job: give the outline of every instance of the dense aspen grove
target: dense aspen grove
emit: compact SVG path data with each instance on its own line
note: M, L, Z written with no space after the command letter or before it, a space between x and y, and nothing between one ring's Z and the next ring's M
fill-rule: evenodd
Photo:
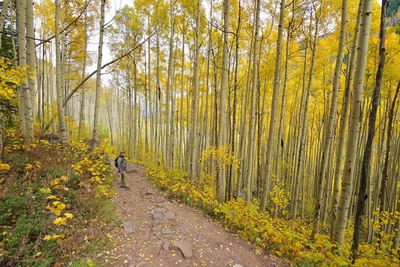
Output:
M361 246L366 243L398 263L400 247L400 0L136 0L114 12L108 0L5 0L0 3L0 90L1 150L6 142L8 129L17 128L27 145L41 138L58 140L63 143L75 140L84 140L94 146L103 143L125 150L130 160L154 163L162 168L184 171L192 182L208 184L219 202L227 202L238 199L258 205L261 212L288 222L299 220L308 227L311 243L324 234L338 248L335 254L347 250L354 264ZM104 53L106 45L111 52L111 61L105 60ZM112 11L111 19L104 16Z

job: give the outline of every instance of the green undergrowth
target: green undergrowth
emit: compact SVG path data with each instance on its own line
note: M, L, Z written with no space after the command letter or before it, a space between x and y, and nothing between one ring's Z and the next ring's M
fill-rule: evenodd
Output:
M112 174L111 167L106 161L102 148L90 149L85 143L72 143L67 145L55 144L50 144L45 141L39 141L29 146L18 145L18 141L12 141L5 149L5 156L0 165L0 266L94 266L96 262L95 257L99 251L111 246L110 237L106 234L115 224L115 210L112 200Z
M234 200L224 203L220 203L215 200L215 194L211 187L199 182L192 182L184 171L173 169L168 169L150 164L144 164L147 168L146 175L158 188L166 193L169 198L174 199L200 210L214 218L226 229L238 235L253 244L259 252L263 251L278 256L290 265L299 266L348 266L352 264L349 259L350 251L350 244L349 240L340 248L343 256L340 256L338 245L331 242L329 237L324 234L317 234L315 243L310 241L311 225L306 221L299 219L285 219L271 216L268 212L260 212L258 201L248 203L240 199ZM376 249L373 245L362 243L360 247L360 255L354 266L399 266L399 261L397 257Z

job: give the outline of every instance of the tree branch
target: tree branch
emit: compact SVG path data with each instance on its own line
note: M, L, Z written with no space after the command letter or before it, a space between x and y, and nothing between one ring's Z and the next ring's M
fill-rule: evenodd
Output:
M100 70L101 70L131 54L134 51L145 43L160 30L158 29L157 28L154 32L141 42L135 46L130 50L124 54L105 64L101 66ZM68 95L64 100L62 104L63 108L68 102L71 98L78 90L84 83L97 73L97 69L84 78ZM42 135L47 132L50 127L58 115L56 114L52 116L52 117L48 124L45 126L42 132Z

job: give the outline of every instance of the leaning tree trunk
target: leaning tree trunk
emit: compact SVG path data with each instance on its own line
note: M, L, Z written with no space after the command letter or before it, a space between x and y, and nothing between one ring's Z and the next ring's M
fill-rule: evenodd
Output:
M104 32L105 0L101 0L100 26L99 42L98 47L97 67L96 80L95 94L94 115L93 134L92 139L93 137L93 144L96 145L98 144L99 110L100 101L101 81L101 70L102 58L103 38Z
M364 77L366 66L367 55L372 13L372 0L363 0L363 11L362 15L360 36L357 57L357 63L353 86L353 92L352 105L348 136L344 171L342 181L342 191L339 199L337 216L335 221L334 230L334 240L342 244L344 241L344 235L349 213L349 209L351 200L352 187L355 164L357 148L357 141L359 136L360 128L362 104L362 100Z
M321 213L321 208L323 200L325 187L325 183L326 171L328 164L329 153L330 147L334 133L335 126L336 122L337 106L338 92L340 84L340 76L343 57L343 53L345 41L346 32L347 14L347 8L348 0L342 0L342 7L341 22L339 42L338 52L337 53L335 71L333 81L333 86L331 102L330 107L329 116L326 127L324 128L325 132L323 135L324 139L320 148L320 164L319 168L318 175L315 180L318 185L318 190L316 198L316 202L314 208L313 229L312 227L311 239L315 242L315 234L319 232L319 228Z
M279 92L280 82L280 75L281 69L280 69L282 53L282 41L285 7L285 0L281 0L280 5L280 17L278 27L278 31L277 48L276 57L274 78L273 93L272 99L271 114L269 128L268 140L266 150L266 170L265 176L263 180L263 191L261 203L261 211L265 211L266 206L267 202L268 192L269 187L271 178L270 171L271 173L271 160L273 156L273 148L275 141L275 136L276 120L277 118L276 113L278 105ZM274 163L278 165L278 162Z

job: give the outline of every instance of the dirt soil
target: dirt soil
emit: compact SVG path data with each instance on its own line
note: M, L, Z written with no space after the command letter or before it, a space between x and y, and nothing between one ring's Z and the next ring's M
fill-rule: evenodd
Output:
M176 266L189 267L193 266L242 267L285 266L278 259L270 255L259 255L248 243L236 236L225 231L223 227L201 213L184 205L168 199L147 180L144 173L145 169L141 166L130 164L128 168L129 172L126 180L130 190L121 189L119 178L116 174L115 182L116 190L115 202L121 221L121 227L113 231L111 239L115 245L111 251L104 251L100 254L105 266L147 267L160 266Z

